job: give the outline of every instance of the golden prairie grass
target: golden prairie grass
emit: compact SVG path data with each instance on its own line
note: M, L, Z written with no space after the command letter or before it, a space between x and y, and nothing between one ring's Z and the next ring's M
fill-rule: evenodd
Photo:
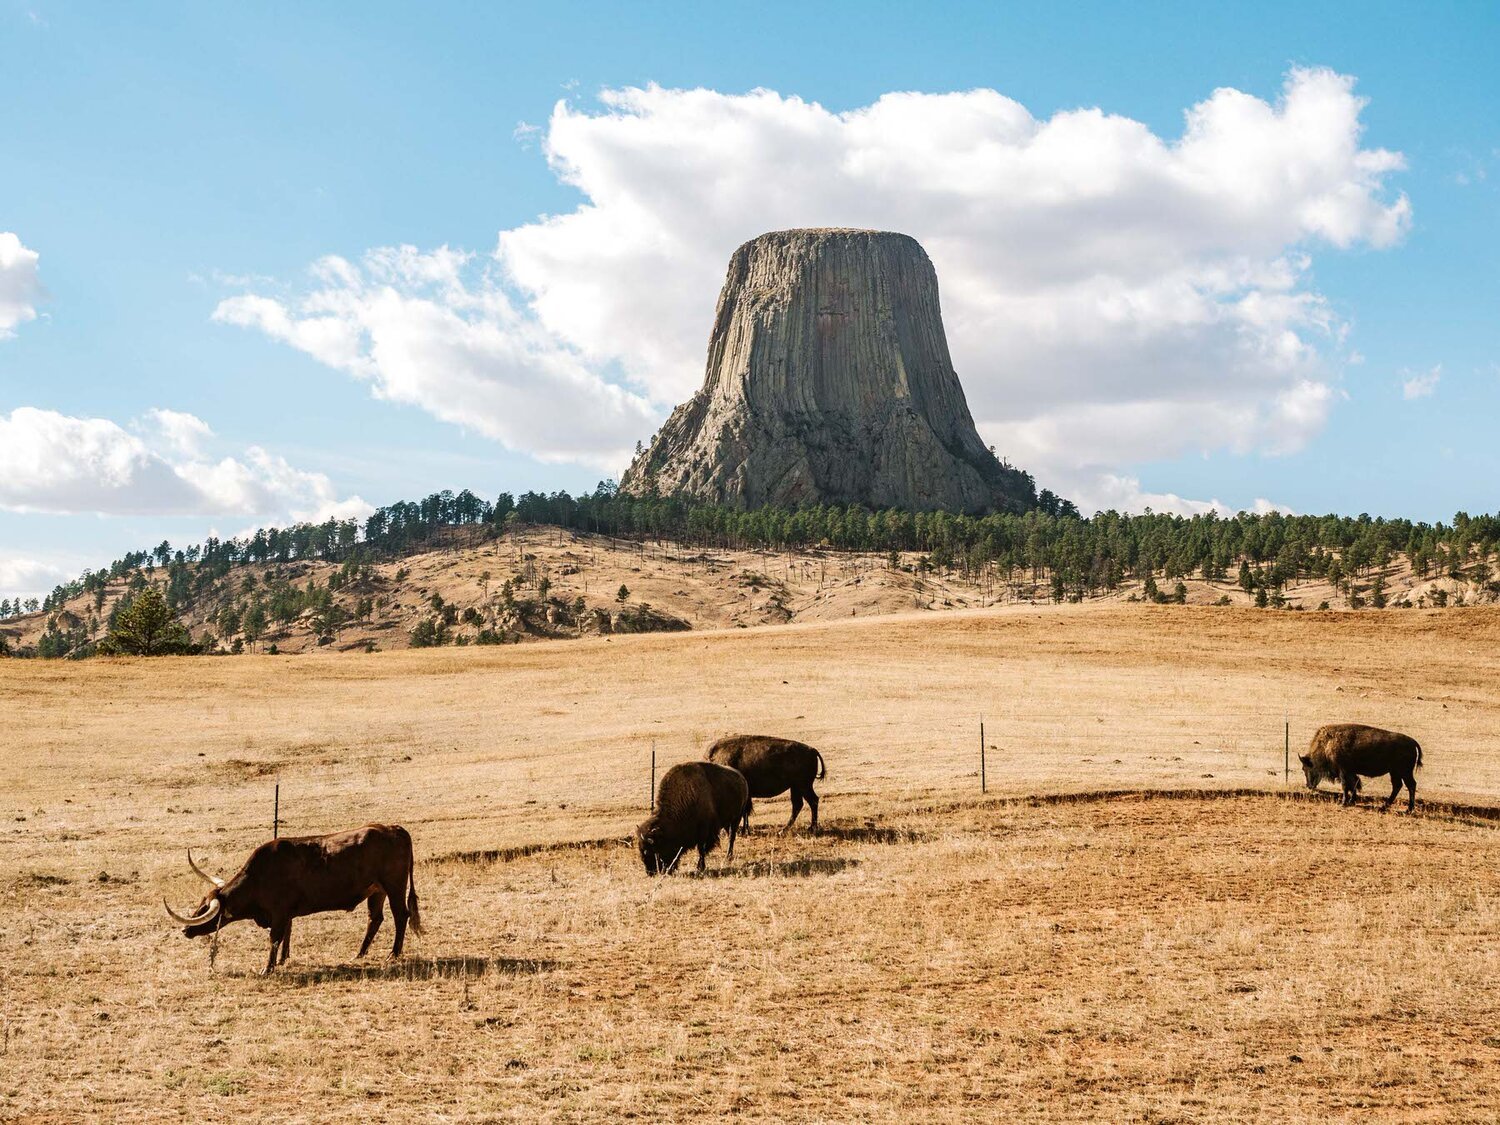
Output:
M1486 1119L1500 1114L1500 858L1494 824L1439 807L1500 797L1500 614L1487 610L1336 616L1085 605L479 650L228 660L0 664L8 747L0 759L0 1117L597 1120L735 1116L743 1120L1084 1119ZM160 914L160 896L186 907L199 896L181 849L227 870L267 835L276 777L292 833L394 819L413 830L427 932L398 964L352 962L363 922L342 913L298 921L286 970L262 981L265 935L245 923L225 929L215 965ZM786 801L757 802L757 831L705 877L648 881L624 838L644 813L652 741L663 769L729 729L788 733L819 745L828 760L822 836L772 834ZM1414 733L1427 753L1415 817L1280 798L1283 710L1299 744L1323 721L1368 720ZM1266 793L1028 801L1024 795L1197 788ZM989 798L978 796L978 716L987 729Z

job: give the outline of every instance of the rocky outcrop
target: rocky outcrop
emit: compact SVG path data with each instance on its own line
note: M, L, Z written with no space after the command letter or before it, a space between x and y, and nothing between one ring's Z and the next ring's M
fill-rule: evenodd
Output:
M955 511L1026 510L1036 499L1031 477L998 461L979 438L950 358L942 324L935 271L923 248L907 235L875 231L818 229L771 232L742 245L732 256L711 334L704 387L675 410L651 444L633 463L620 482L623 492L673 494L736 506L858 503L873 507Z

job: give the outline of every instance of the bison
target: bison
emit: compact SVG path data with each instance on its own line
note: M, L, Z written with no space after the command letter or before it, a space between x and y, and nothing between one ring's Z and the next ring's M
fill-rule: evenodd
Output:
M635 830L639 853L648 875L671 873L688 847L698 849L698 872L704 871L708 852L716 845L721 832L728 830L728 860L732 860L737 828L750 796L745 778L736 770L709 762L687 762L671 767L661 778L654 813Z
M239 872L227 881L205 873L187 852L191 869L213 887L190 916L180 915L164 902L168 915L184 925L183 935L191 938L212 934L228 923L248 918L270 932L271 948L265 972L269 974L277 964L288 960L292 919L326 911L349 910L366 901L370 920L357 956L363 958L383 921L383 905L388 898L396 926L391 958L401 956L407 923L420 936L422 929L414 877L413 847L409 833L399 825L370 824L356 829L319 836L275 839L256 848Z
M1316 789L1322 780L1337 781L1342 785L1341 806L1355 804L1361 788L1360 776L1374 777L1390 774L1392 781L1392 792L1382 805L1382 811L1389 808L1405 783L1408 794L1408 812L1413 811L1415 799L1414 769L1422 765L1422 749L1415 740L1406 735L1362 724L1336 724L1320 727L1311 740L1308 754L1300 756L1308 789Z
M719 739L708 749L707 760L738 770L745 777L751 798L771 798L790 790L792 810L784 831L789 830L800 813L804 799L810 808L812 831L817 832L819 799L813 788L813 781L826 777L826 767L819 751L801 742L778 737L754 735L737 735ZM752 802L746 802L743 819L743 830L748 833Z

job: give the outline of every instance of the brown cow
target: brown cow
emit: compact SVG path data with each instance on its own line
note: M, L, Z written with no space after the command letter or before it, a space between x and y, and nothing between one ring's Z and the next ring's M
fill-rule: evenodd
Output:
M774 797L791 790L791 815L783 831L789 830L800 813L805 799L810 809L812 831L817 832L819 799L813 788L813 781L826 777L826 767L819 751L801 742L772 736L736 735L719 739L708 749L707 760L738 770L746 779L751 799ZM743 819L743 830L748 833L752 803L747 802Z
M352 910L363 901L368 905L369 923L357 956L363 957L384 920L382 906L388 898L396 929L391 958L401 956L408 919L415 934L422 932L414 875L413 846L408 832L399 825L370 824L356 829L319 836L277 839L258 846L238 873L226 881L201 871L188 850L188 862L194 872L214 886L190 917L179 915L164 901L168 915L184 924L185 937L209 936L228 923L248 918L270 932L271 947L266 974L276 966L279 946L281 964L289 957L292 919L325 911Z
M1408 792L1408 812L1413 811L1415 799L1414 769L1422 765L1422 749L1415 740L1406 735L1362 724L1334 724L1320 727L1312 738L1308 754L1300 756L1308 789L1316 789L1321 780L1338 781L1342 786L1341 805L1353 805L1357 800L1361 787L1360 776L1374 777L1390 774L1392 781L1392 792L1382 805L1382 812L1391 806L1404 783Z
M709 762L690 762L672 766L661 779L654 813L636 829L638 849L648 875L665 874L674 870L682 854L691 846L698 850L698 872L705 870L707 853L717 844L720 833L727 830L729 836L727 859L731 860L739 821L749 798L745 778L735 770Z

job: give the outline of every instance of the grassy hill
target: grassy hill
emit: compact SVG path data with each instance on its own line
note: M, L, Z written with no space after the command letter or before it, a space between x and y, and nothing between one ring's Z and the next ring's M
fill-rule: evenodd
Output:
M627 539L564 528L515 525L501 533L487 526L446 528L418 550L392 558L243 563L211 569L206 563L180 566L178 616L208 652L399 649L415 645L519 643L612 634L735 627L1051 601L1055 599L1117 602L1182 599L1188 604L1256 605L1258 596L1235 581L1185 576L1178 580L1156 575L1121 575L1114 588L1088 593L1056 589L1048 571L962 564L925 551L711 549L651 539ZM1370 606L1375 599L1392 608L1491 603L1497 599L1488 556L1474 555L1461 567L1419 577L1409 558L1399 552L1355 579L1290 578L1266 597L1267 607L1308 610ZM111 613L146 583L169 587L166 569L146 566L58 600L50 609L0 620L0 638L13 654L49 654L49 642L84 651L106 635Z

